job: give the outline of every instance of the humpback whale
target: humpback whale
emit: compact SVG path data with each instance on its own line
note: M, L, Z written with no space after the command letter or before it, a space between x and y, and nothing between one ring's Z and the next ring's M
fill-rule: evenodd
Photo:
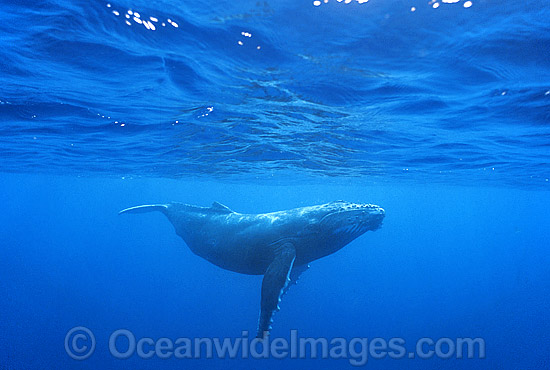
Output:
M263 275L257 337L264 338L268 335L271 328L273 314L279 310L279 301L291 284L295 283L302 272L309 268L309 263L337 251L367 231L379 229L385 215L384 208L371 204L358 204L341 201L336 201L331 203L263 214L243 214L235 212L226 206L215 201L211 207L202 207L179 203L144 205L124 209L118 214L157 211L162 212L174 226L176 232L185 242L193 253L224 269L244 274Z

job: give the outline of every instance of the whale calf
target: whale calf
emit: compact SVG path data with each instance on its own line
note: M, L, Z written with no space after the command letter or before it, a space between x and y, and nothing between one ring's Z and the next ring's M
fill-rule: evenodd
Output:
M210 207L202 207L179 203L144 205L124 209L118 214L159 211L165 214L174 227L176 232L185 242L193 253L224 269L244 274L263 275L257 337L262 338L267 336L271 328L273 313L279 310L278 302L291 284L295 283L301 273L309 267L309 263L339 250L356 238L368 231L379 229L385 216L385 210L374 204L358 204L341 201L336 201L325 204L263 214L244 214L238 213L217 202Z

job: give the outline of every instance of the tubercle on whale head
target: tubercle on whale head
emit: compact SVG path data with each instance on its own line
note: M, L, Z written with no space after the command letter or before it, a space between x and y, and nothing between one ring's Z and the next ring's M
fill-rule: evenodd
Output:
M375 230L381 227L382 222L385 216L385 210L379 206L372 204L358 204L341 201L326 204L326 214L321 218L320 223L324 229L334 235L351 237L353 239L370 230Z

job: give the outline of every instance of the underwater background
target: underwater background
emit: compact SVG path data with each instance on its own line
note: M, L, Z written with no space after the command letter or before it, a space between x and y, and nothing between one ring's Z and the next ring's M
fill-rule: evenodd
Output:
M486 358L371 359L363 366L378 369L550 369L550 3L545 0L196 1L47 1L7 0L0 2L0 364L0 369L311 369L351 368L349 359L206 359L114 358L109 351L108 338L116 329L129 329L138 338L237 338L243 330L255 332L260 301L261 276L246 276L223 270L192 254L162 214L118 216L118 210L135 205L176 201L208 207L216 200L241 213L261 213L336 201L379 204L387 211L382 229L365 234L340 251L317 261L286 294L274 319L272 337L287 337L294 328L302 338L404 338L410 351L419 338L484 338ZM63 346L69 329L80 326L91 329L98 343L92 356L80 362L70 357Z

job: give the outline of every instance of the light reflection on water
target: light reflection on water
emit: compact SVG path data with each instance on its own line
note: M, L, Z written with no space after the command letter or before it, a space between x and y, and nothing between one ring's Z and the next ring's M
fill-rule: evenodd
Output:
M435 9L439 8L441 4L458 4L463 0L430 0L427 4ZM359 4L365 4L369 2L369 0L336 0L337 3L351 4L352 2L356 2ZM328 4L329 0L315 0L311 3L317 8L323 4ZM469 8L473 5L472 1L467 0L462 3L464 8ZM413 5L410 9L411 13L412 12L416 11L417 7Z
M159 18L154 16L143 17L139 12L129 9L125 12L124 17L125 23L129 26L133 25L132 21L136 24L144 26L147 30L155 31L157 28L156 24L160 23L161 27L166 27L167 24L169 24L175 28L179 27L178 23L170 18L167 18L166 21L159 21ZM118 17L122 14L119 10L113 9L112 14ZM108 8L112 8L111 4L107 2L106 7Z

